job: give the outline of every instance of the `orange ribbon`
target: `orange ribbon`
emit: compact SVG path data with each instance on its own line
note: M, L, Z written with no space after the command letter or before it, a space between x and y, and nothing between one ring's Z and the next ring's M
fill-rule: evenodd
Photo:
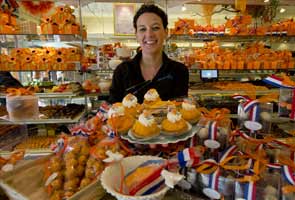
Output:
M238 164L234 165L227 164L229 163L233 160L237 158L242 158L239 156L229 156L219 163L213 160L208 160L208 162L205 161L202 163L200 165L196 170L198 173L206 174L210 174L217 170L217 168L221 167L222 168L226 170L234 170L232 171L239 170L246 170L250 168L250 166L248 162L245 163L247 164L241 164L245 162L236 163ZM244 157L242 160L245 161Z
M291 193L295 193L295 186L291 185L287 185L282 187L282 192L285 194Z
M19 96L30 95L34 95L34 93L33 92L28 90L25 88L9 88L5 91L7 92L7 96Z
M203 115L206 121L206 122L211 121L215 121L221 126L225 126L231 122L231 120L229 118L228 114L230 114L230 110L229 110L225 108L220 109L216 108L215 108L210 111L203 107L198 109L202 112Z
M282 84L285 85L295 87L295 83L292 79L291 81L291 78L284 73L282 73L281 76L282 80Z

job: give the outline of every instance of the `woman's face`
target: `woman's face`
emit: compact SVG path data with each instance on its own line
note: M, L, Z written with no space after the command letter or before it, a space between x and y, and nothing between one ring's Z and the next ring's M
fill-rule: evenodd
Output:
M162 52L163 44L167 36L167 31L164 29L161 18L157 15L153 13L143 13L138 19L136 23L137 27L136 36L138 42L139 42L142 49L143 54L150 54Z

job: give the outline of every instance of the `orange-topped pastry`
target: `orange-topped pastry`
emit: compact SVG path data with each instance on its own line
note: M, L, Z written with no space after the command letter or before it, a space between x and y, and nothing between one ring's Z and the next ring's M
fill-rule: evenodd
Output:
M133 116L135 116L140 112L141 108L140 104L138 104L138 100L137 97L130 93L126 95L123 99L122 103L125 109L125 112Z
M200 120L201 114L201 113L192 102L188 100L184 100L183 104L182 102L182 108L181 106L180 112L184 120L189 121L191 123L195 123Z
M149 138L157 136L160 134L160 129L157 124L153 116L149 112L145 110L142 114L140 114L138 119L134 124L132 128L132 133L135 137L142 138Z
M108 124L115 130L119 133L127 133L128 131L132 126L134 122L134 118L129 114L128 115L125 111L124 105L123 107L122 103L116 103L112 105L108 112L108 117L107 124Z
M153 89L148 90L146 94L144 96L144 101L143 103L148 106L151 106L159 102L161 102L161 99L157 91L158 90L151 88Z
M173 135L176 135L184 133L189 129L188 124L182 117L181 113L177 111L177 110L173 108L168 111L167 118L162 121L162 128L165 133Z

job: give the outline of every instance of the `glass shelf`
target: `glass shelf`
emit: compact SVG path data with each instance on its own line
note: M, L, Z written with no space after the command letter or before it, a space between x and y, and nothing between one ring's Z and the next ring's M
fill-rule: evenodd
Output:
M265 35L261 36L255 35L248 35L244 36L240 35L233 36L227 35L220 36L216 35L207 35L203 34L205 35L170 35L169 40L172 41L202 41L204 42L209 41L216 40L224 42L247 42L260 41L260 40L264 41L283 42L281 41L295 42L295 35L293 36L279 35Z
M238 90L205 90L197 89L199 90L190 89L189 91L189 95L198 95L219 96L230 96L236 94L245 94L244 91ZM272 93L279 93L279 89L271 89L267 90L258 90L256 91L257 95L264 95Z
M13 121L13 122L8 120L8 119L9 118L5 119L2 117L0 120L0 124L55 124L72 123L78 123L79 121L84 115L86 111L84 110L74 118L72 119L68 118L62 119L43 119L29 120L25 120Z
M81 35L67 34L0 34L0 40L1 46L9 45L10 43L10 46L12 42L17 42L22 43L38 41L38 42L42 41L43 42L80 42L81 44L82 39Z

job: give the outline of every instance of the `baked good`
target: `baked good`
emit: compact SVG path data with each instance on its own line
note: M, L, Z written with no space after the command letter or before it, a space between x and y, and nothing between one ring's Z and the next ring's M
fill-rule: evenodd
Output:
M142 114L140 114L138 119L134 124L132 128L132 133L135 137L142 138L149 138L157 136L160 134L160 129L157 124L153 116L149 112L145 110Z
M177 110L173 108L168 111L167 118L162 121L162 130L165 131L166 134L173 135L177 135L185 133L188 129L188 125L187 123L182 117L181 113L177 111Z
M125 109L125 112L135 117L141 110L141 107L139 103L138 105L138 101L137 97L130 93L126 95L123 99L122 103Z
M153 89L153 88L149 90L148 90L144 96L144 100L143 104L147 106L151 106L157 103L161 102L161 99L157 91L155 90L157 89Z
M134 122L134 118L132 116L125 112L125 109L122 103L116 103L112 105L108 112L108 117L107 124L111 126L113 129L119 133L124 134L122 133L127 133L128 131L132 126Z
M183 119L190 122L190 123L194 123L198 122L201 116L201 113L191 101L184 101L182 104L182 106L180 110L180 112L182 116Z

